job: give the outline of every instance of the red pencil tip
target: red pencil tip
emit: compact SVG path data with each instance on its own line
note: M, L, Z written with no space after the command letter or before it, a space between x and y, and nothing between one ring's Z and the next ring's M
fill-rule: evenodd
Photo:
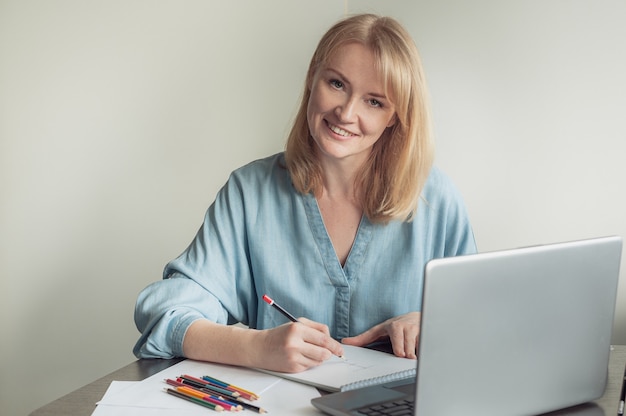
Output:
M271 305L274 301L268 296L265 293L263 296L263 300L267 303Z

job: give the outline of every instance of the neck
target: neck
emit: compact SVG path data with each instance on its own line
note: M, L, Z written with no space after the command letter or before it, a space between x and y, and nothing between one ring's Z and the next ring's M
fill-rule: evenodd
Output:
M357 193L355 187L356 169L346 164L338 163L334 163L332 164L323 164L322 170L323 174L323 190L326 195L334 196L353 197Z

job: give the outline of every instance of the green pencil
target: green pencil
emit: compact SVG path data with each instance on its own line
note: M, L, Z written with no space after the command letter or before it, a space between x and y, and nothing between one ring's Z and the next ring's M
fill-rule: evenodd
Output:
M222 406L214 404L196 397L186 395L173 389L168 388L166 391L167 393L183 399L189 401L193 403L198 404L216 411L223 411L224 409Z

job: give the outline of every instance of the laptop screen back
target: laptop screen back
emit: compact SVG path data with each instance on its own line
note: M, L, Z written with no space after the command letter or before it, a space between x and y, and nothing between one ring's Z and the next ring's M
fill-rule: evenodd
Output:
M426 267L418 366L416 415L478 414L482 416L512 414L537 414L592 400L602 395L605 387L614 313L622 243L618 236L433 260Z

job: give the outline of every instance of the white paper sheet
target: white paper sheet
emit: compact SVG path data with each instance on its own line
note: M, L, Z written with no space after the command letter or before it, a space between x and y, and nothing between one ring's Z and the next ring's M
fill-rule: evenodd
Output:
M254 404L268 410L267 416L321 415L310 403L311 399L320 395L315 388L249 369L190 360L184 360L140 382L113 382L98 405L92 416L167 416L205 416L213 411L172 396L163 391L169 386L163 381L167 378L175 378L183 374L199 377L209 375L254 392L261 396ZM244 410L242 414L252 415L257 413Z

